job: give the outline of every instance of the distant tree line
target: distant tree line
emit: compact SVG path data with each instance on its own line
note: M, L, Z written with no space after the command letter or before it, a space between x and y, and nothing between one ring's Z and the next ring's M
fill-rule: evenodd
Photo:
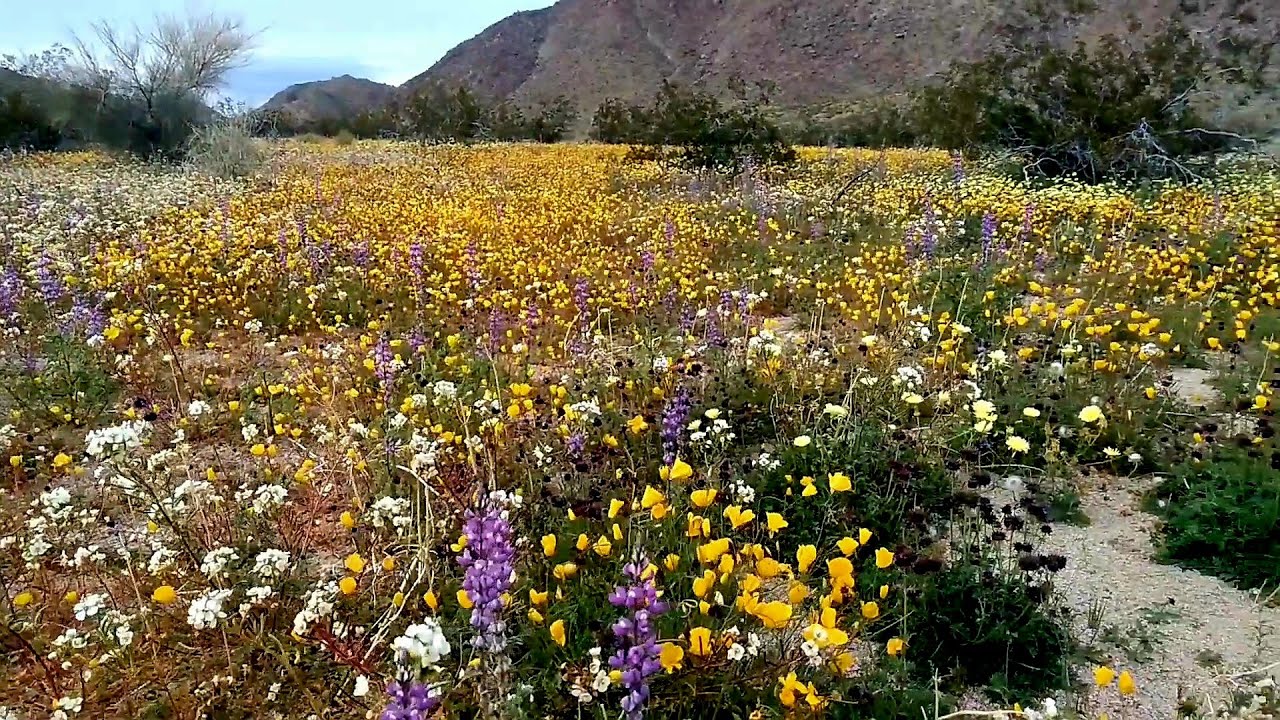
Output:
M563 96L523 109L508 101L488 102L464 86L450 87L442 83L433 83L404 98L350 117L327 117L299 120L288 115L267 113L263 116L262 130L284 136L310 134L333 137L374 138L394 137L432 142L531 141L546 143L558 142L565 138L577 116L571 102Z

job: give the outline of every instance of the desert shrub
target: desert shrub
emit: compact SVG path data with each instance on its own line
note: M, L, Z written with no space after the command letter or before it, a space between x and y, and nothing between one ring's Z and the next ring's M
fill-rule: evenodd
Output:
M791 163L795 155L779 127L764 115L759 105L742 101L726 106L712 94L684 88L665 81L649 107L630 106L615 100L606 101L597 111L593 121L592 137L601 142L634 144L630 158L641 161L652 161L689 170L738 171L750 165L775 165Z
M347 146L353 144L355 141L355 136L351 131L343 129L339 131L334 138L336 143L341 146Z
M258 142L254 137L247 116L240 115L226 118L218 122L194 129L187 152L188 162L201 173L215 177L228 178L248 176L258 171L265 161L265 156Z
M909 640L915 654L915 669L927 678L936 672L971 686L987 686L992 693L1021 698L1042 697L1044 693L1068 686L1068 664L1071 642L1067 623L1057 610L1046 604L1046 591L1021 573L1003 573L974 564L960 563L929 577L929 581L921 584L917 604L908 622Z
M956 66L944 82L917 93L910 113L923 140L946 148L967 149L998 147L1015 148L1029 156L1028 172L1046 176L1073 175L1088 181L1192 176L1192 159L1240 147L1248 141L1214 126L1191 102L1217 64L1209 49L1177 21L1169 22L1141 47L1107 34L1095 44L1061 48L1042 38L1027 44L1021 52L997 52L979 61ZM1240 82L1253 82L1258 74L1241 75Z
M47 150L55 148L61 140L62 133L45 109L32 102L23 92L16 90L0 97L0 148L16 149L23 148L38 150Z
M1280 477L1271 460L1260 453L1225 447L1204 460L1185 462L1155 489L1148 506L1163 519L1159 556L1164 560L1228 579L1245 588L1274 587L1280 580Z

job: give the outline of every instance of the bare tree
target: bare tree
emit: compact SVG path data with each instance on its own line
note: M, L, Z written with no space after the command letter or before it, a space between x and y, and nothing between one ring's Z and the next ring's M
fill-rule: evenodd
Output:
M73 40L75 85L100 97L99 113L114 100L124 100L136 106L140 116L129 122L136 139L129 144L147 154L176 150L190 134L191 126L210 114L204 101L225 83L228 73L246 64L257 38L240 19L211 12L202 13L189 10L182 14L157 14L147 25L120 26L104 20L92 24L89 37L75 36Z

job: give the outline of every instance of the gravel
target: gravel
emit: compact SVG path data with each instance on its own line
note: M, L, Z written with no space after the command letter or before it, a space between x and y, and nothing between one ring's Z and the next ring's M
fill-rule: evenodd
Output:
M1280 610L1255 594L1237 589L1219 579L1153 561L1152 531L1157 519L1137 509L1144 487L1124 478L1093 477L1082 494L1082 508L1093 523L1085 527L1058 524L1042 544L1044 551L1065 554L1070 561L1057 578L1057 590L1073 612L1076 636L1103 650L1116 670L1127 669L1135 676L1138 693L1122 700L1115 688L1093 689L1075 703L1086 718L1096 718L1105 711L1111 718L1172 720L1185 701L1219 705L1239 680L1231 675L1268 666L1280 658ZM1103 609L1100 628L1088 628L1088 615L1097 602ZM1078 669L1084 685L1092 687L1091 667Z

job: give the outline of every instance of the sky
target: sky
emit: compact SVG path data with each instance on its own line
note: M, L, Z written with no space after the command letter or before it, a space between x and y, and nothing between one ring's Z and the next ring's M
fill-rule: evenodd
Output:
M177 0L116 0L108 4L97 0L34 0L23 13L5 13L5 22L0 25L0 53L33 53L60 42L66 45L73 33L87 34L90 23L102 19L125 25L145 22L158 13L182 12L187 7L239 17L260 35L249 64L231 75L224 95L252 106L260 105L276 92L292 84L348 74L397 85L425 70L453 47L514 12L550 6L552 0L378 0L377 4L352 0L221 0L192 6Z

